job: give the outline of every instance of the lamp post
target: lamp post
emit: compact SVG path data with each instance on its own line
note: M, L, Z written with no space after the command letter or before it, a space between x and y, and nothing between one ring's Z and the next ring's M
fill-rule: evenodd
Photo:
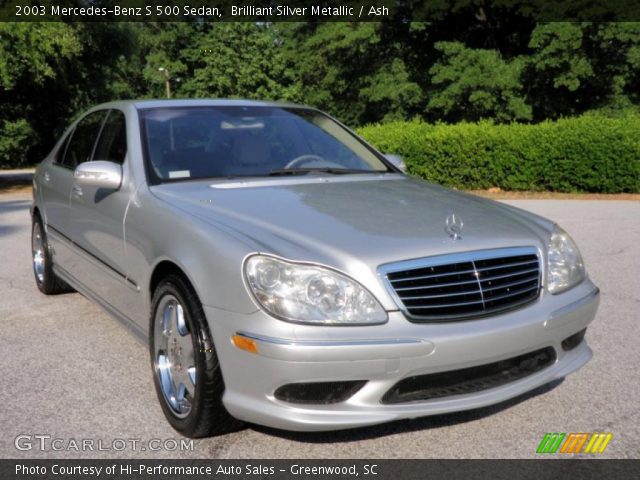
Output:
M170 99L171 97L170 76L169 71L164 67L160 67L159 66L158 71L163 73L165 77L165 81L166 97Z

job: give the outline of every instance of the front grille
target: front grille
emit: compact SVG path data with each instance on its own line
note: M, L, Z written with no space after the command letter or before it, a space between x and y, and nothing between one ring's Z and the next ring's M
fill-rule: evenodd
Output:
M539 258L536 249L522 247L447 255L403 262L382 267L381 270L393 292L410 319L419 320L445 321L485 315L518 307L536 299L539 295L541 276Z
M556 358L555 350L551 347L542 349L509 359L489 364L452 371L408 377L395 384L384 396L381 401L384 404L393 404L417 401L422 401L473 393L496 387L521 379L537 372L553 364Z

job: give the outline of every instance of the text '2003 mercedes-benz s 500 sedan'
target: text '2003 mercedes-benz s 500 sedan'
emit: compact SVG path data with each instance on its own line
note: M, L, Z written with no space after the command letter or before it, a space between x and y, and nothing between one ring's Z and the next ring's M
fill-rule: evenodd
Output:
M580 252L568 234L548 220L510 206L444 188L404 175L399 157L385 157L336 120L311 107L233 100L149 100L109 103L91 109L68 129L48 157L39 165L34 178L32 257L37 286L46 295L75 288L148 340L155 385L162 409L171 425L185 436L198 437L230 431L243 421L300 431L341 429L480 407L509 399L577 370L592 357L584 335L598 307L599 291L587 277Z

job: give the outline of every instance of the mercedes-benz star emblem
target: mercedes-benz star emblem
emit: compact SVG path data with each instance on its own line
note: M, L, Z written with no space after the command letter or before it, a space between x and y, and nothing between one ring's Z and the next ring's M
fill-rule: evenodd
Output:
M461 239L461 232L464 224L461 218L452 213L453 214L448 215L445 222L445 231L453 240L457 240Z

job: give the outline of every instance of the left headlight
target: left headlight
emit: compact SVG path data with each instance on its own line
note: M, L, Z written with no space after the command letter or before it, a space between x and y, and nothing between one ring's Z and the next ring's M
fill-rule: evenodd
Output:
M363 286L342 274L325 267L301 263L297 263L266 255L254 255L247 258L244 265L245 274L248 286L256 299L265 310L275 316L284 320L302 323L330 325L355 325L384 323L387 319L387 314L377 300Z
M557 294L567 290L578 284L584 280L586 276L583 260L579 250L577 246L570 236L557 225L551 235L548 247L547 258L547 288L550 293Z

